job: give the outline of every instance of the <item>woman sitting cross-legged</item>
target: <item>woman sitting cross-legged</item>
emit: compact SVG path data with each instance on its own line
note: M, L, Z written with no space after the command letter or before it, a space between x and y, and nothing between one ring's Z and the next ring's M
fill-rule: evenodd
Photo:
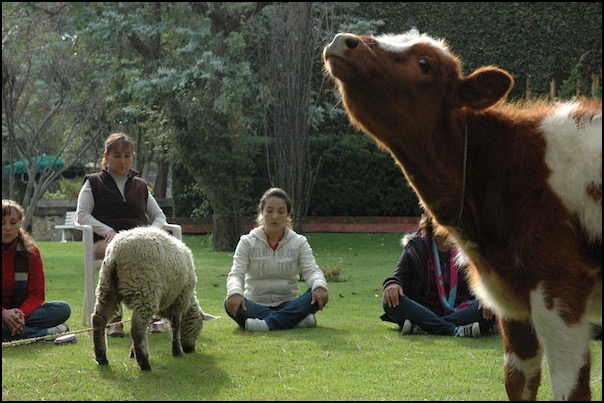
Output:
M286 192L279 188L270 188L262 197L258 206L258 226L241 237L234 254L232 267L227 279L227 297L225 301L225 309L229 316L235 320L240 327L252 332L316 326L315 313L326 305L328 301L327 282L322 271L317 265L311 248L306 238L291 229L291 202ZM298 290L300 275L310 288L300 296Z
M69 330L66 322L71 314L71 307L64 301L51 301L45 302L45 279L42 259L39 249L31 237L22 226L24 214L23 207L11 200L3 199L2 204L2 341L7 342L23 339L38 338L63 333Z
M477 337L492 332L495 324L495 319L491 312L482 308L470 291L463 271L467 268L458 257L458 250L446 234L435 233L432 218L427 212L420 219L418 231L403 238L404 249L395 269L394 274L383 282L383 308L385 313L381 316L382 320L396 323L400 326L402 334L427 333L437 335L469 337Z

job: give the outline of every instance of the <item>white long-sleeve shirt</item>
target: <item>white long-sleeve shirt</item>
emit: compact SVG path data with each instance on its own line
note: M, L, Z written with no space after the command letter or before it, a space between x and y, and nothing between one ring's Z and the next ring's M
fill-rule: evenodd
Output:
M316 263L312 250L305 236L298 234L292 230L286 229L284 237L274 252L270 246L263 228L257 227L241 237L234 254L232 267L227 277L227 298L235 294L239 294L250 300L266 306L277 306L285 302L293 300L299 296L298 284L301 276L309 287L313 290L319 287L328 289L327 282L323 273Z
M94 233L105 238L106 234L114 229L93 217L92 212L95 206L95 201L90 183L87 179L79 192L76 211L77 223L85 225L91 225ZM154 197L149 192L147 200L146 214L149 217L150 225L160 228L163 228L167 221L166 216ZM127 176L121 177L114 175L110 172L123 196Z

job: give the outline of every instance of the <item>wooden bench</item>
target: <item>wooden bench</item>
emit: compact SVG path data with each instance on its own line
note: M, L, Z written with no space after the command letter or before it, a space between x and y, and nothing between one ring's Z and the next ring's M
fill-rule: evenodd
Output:
M72 240L75 240L75 235L73 231L77 230L76 229L75 224L76 215L76 211L66 211L65 217L64 224L59 225L55 225L55 229L61 229L61 242L66 242L66 231L69 231Z

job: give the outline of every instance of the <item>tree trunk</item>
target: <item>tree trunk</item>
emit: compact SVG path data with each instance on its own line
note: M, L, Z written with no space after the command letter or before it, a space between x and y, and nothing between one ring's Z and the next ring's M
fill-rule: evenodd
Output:
M167 193L168 182L170 163L161 158L158 162L158 166L156 180L154 188L154 196L157 198L165 198Z
M213 192L212 196L214 209L213 220L213 234L212 238L213 248L220 251L233 251L239 241L243 227L243 220L239 206L238 198L229 193L228 190L224 191L219 189Z
M313 2L303 2L301 3L283 3L276 7L275 15L271 22L271 39L269 45L270 80L274 102L272 112L271 136L274 140L273 146L269 148L269 172L271 183L282 188L288 192L294 205L292 217L295 230L300 231L308 211L312 186L315 178L309 156L310 106L313 65L317 56L310 51L317 40L314 36L313 13Z

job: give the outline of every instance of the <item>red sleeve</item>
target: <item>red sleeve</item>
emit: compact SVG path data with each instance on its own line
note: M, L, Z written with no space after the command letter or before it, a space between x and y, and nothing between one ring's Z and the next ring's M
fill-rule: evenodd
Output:
M29 256L28 287L27 296L26 298L20 307L20 309L24 314L27 319L33 312L41 306L45 299L45 281L43 269L43 265L39 249L36 246Z

